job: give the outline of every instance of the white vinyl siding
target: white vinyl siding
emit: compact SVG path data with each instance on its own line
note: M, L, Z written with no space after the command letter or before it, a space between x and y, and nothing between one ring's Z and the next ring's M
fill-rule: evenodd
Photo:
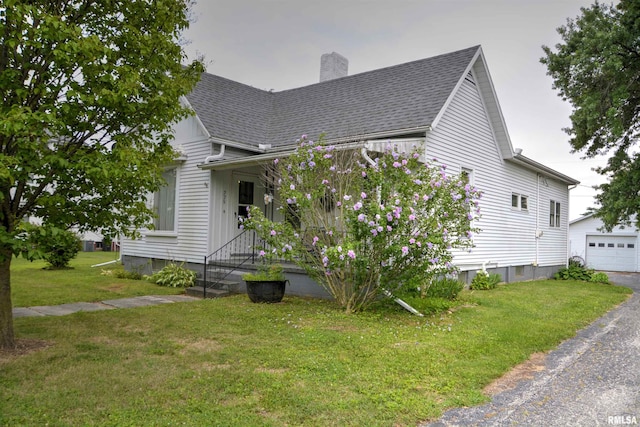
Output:
M157 230L140 230L142 237L135 240L123 239L122 248L122 254L126 255L171 260L201 263L208 249L209 232L208 227L210 182L212 173L198 169L197 164L202 163L207 156L211 155L212 149L211 145L202 133L193 117L189 117L176 125L175 140L173 146L188 154L186 160L176 165L177 175L176 210L176 223L174 232L164 232Z
M427 133L426 158L437 158L439 162L456 169L464 167L473 170L474 185L484 193L480 201L481 217L473 223L482 230L474 238L475 247L469 252L455 252L454 262L463 269L477 269L484 263L493 266L531 265L537 261L540 266L564 265L567 257L566 233L567 218L562 216L561 226L552 233L545 233L536 243L536 230L548 222L548 199L553 198L566 203L568 199L567 185L549 178L538 184L538 173L503 159L497 145L492 128L476 85L465 79L435 128ZM518 209L513 208L511 202L513 193L518 195ZM541 206L535 196L539 191L541 200L547 200ZM522 210L524 200L519 196L526 196L526 210Z

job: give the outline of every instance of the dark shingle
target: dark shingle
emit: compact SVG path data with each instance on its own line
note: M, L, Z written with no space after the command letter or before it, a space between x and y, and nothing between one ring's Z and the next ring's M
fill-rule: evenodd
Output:
M480 47L470 48L434 57L354 75L281 92L271 93L205 73L193 93L187 97L211 135L248 144L270 143L275 146L292 144L302 133L314 138L323 131L330 139L430 126Z

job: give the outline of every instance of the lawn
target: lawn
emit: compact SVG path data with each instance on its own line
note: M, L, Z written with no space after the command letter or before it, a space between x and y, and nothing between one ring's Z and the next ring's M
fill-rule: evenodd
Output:
M630 292L627 288L581 282L539 281L498 286L492 291L463 292L455 310L422 319L395 308L347 316L330 301L285 297L283 303L268 305L250 303L245 295L132 309L73 314L64 317L15 318L16 334L21 339L46 340L51 346L25 356L0 355L0 425L119 425L320 426L374 426L413 425L439 416L446 408L481 404L489 399L482 392L483 387L534 353L550 350L626 298Z
M122 266L118 264L111 264L100 267L90 267L96 264L116 260L119 253L111 252L80 252L76 258L70 262L72 268L63 270L45 270L46 263L42 261L29 262L23 258L13 258L11 272L12 301L14 307L22 307L60 304L74 302L93 302L111 299L154 294L171 294L182 293L180 289L163 287L144 281L117 278L103 275L103 271L110 270L122 270Z

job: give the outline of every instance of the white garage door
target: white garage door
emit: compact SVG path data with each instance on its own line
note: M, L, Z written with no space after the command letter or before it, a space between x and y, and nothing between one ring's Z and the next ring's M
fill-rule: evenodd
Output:
M588 267L598 270L611 271L637 271L637 263L636 249L637 238L634 236L623 236L600 235L596 236L587 236L586 263Z

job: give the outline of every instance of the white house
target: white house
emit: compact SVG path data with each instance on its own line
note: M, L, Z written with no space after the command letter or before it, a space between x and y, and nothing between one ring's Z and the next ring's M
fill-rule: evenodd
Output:
M587 215L570 222L569 230L570 250L570 255L582 258L587 267L598 270L609 271L638 272L640 263L637 246L640 244L638 230L633 227L616 226L611 232L604 231L602 220L592 215Z
M485 193L481 202L482 217L476 223L483 231L474 238L475 248L469 253L455 254L455 261L462 271L462 280L468 280L483 266L502 275L506 282L550 276L567 262L569 190L577 181L524 156L512 146L481 48L477 46L451 53L350 76L346 75L346 60L335 53L325 56L322 69L333 71L333 75L323 75L320 83L280 92L264 91L204 72L196 88L184 101L194 109L196 115L176 124L174 145L184 154L165 170L168 187L155 195L154 203L159 215L155 230L142 230L142 239L122 241L122 258L128 269L160 269L167 260L183 261L197 270L202 268L205 257L220 248L239 234L238 218L249 204L263 206L273 215L273 203L265 206L265 199L264 165L292 150L298 137L304 133L314 138L324 132L328 143L366 144L377 141L400 141L421 144L429 158L436 158L454 172L468 174L473 184Z

